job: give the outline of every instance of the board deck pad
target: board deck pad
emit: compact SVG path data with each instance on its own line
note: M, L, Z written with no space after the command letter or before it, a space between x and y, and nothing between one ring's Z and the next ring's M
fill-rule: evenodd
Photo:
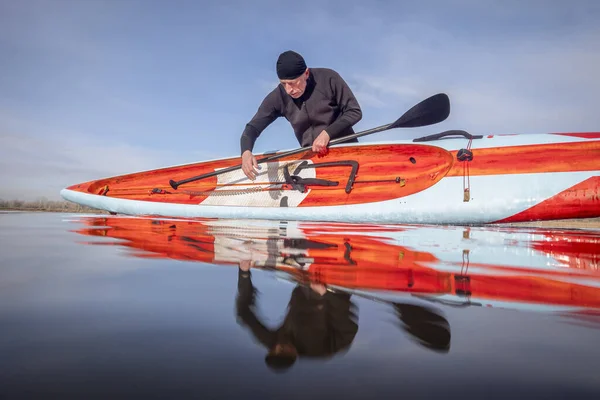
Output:
M224 185L215 189L213 193L208 195L200 204L207 205L250 206L275 207L283 206L296 207L309 195L311 189L301 192L297 190L284 190L281 185L286 183L284 168L294 171L303 161L282 163L278 161L259 164L259 170L254 181L248 179L241 169L217 175L217 185ZM296 175L302 178L316 178L316 170L312 168L303 168ZM232 184L236 184L236 190L230 189ZM304 161L305 164L313 162L311 161Z
M302 155L295 155L259 164L259 175L255 181L249 180L241 169L231 171L184 184L175 189L170 187L169 180L177 181L191 177L215 172L241 163L240 157L209 161L136 173L88 182L71 187L71 189L116 198L170 203L215 206L264 207L313 207L370 203L400 198L416 193L434 185L450 171L454 162L452 153L440 147L420 144L375 144L356 147L346 147L332 148L325 158L309 151ZM300 178L300 183L307 179L336 184L308 184L303 188L289 184L285 176L286 167L290 177Z

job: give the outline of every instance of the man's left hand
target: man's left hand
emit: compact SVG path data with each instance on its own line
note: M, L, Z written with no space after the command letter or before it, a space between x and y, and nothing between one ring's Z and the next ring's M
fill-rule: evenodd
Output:
M312 151L316 153L318 153L322 155L327 153L328 151L327 146L329 142L330 138L328 133L324 130L317 137L313 142L312 147Z
M322 296L327 292L327 289L325 285L318 283L311 283L310 286L311 289L317 293Z

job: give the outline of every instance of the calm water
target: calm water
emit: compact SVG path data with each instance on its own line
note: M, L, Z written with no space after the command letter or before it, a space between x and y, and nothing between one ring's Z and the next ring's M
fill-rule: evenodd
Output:
M0 398L246 398L276 399L356 398L439 398L457 395L464 398L514 398L537 396L544 398L600 398L600 231L517 230L452 227L332 225L272 221L191 221L57 214L0 213Z

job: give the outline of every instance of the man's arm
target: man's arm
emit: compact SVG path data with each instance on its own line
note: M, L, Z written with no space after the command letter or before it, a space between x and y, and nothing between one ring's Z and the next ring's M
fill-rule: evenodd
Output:
M251 280L251 272L238 269L238 295L236 301L236 314L239 319L238 322L240 325L245 326L250 330L256 340L262 344L267 348L271 347L274 340L274 333L261 323L253 310L255 303L255 299L256 291Z
M248 150L252 151L256 140L260 135L264 129L282 115L281 111L280 96L277 88L267 95L260 105L256 113L246 125L240 139L241 154Z
M347 84L337 72L331 70L330 86L335 98L340 107L341 112L337 119L330 126L325 129L330 137L330 139L338 138L342 132L354 125L362 119L362 111L356 98Z

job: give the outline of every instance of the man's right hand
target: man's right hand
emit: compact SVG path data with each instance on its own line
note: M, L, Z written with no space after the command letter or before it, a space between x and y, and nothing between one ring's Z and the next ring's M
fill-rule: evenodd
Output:
M255 157L250 150L246 150L242 155L242 169L245 175L251 180L255 180L258 169L258 165L257 161Z

